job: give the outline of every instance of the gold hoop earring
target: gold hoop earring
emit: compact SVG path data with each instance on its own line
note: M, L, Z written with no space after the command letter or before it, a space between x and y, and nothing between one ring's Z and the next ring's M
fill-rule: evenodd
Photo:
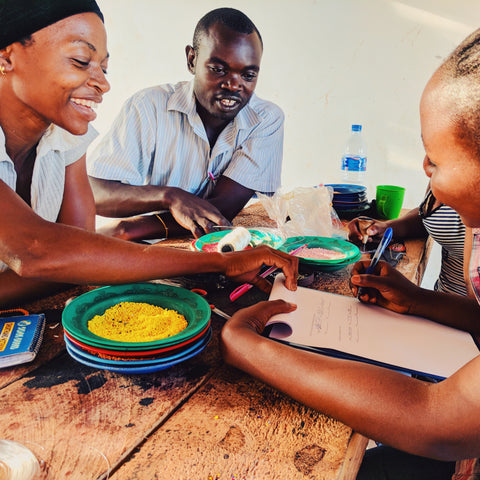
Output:
M6 76L6 69L4 65L0 65L0 73L2 76Z

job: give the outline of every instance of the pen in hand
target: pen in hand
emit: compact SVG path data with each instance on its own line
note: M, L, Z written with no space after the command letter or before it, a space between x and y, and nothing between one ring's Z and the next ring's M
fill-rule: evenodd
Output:
M365 274L370 274L374 272L376 266L379 260L392 238L393 232L391 226L385 230L385 231L383 236L371 260L369 265L366 270ZM357 298L366 293L365 288L359 287L358 291Z

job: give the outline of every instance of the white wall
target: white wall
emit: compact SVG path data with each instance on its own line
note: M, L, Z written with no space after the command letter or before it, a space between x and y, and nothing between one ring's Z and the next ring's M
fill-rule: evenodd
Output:
M374 193L374 186L383 183L407 186L405 207L415 207L422 198L427 182L422 169L423 150L420 137L418 105L423 87L437 66L465 36L480 25L480 1L473 0L231 0L227 3L213 0L97 0L106 18L110 56L109 79L113 88L106 96L95 125L101 134L106 132L124 100L134 92L147 86L191 78L185 66L184 48L191 40L196 23L201 16L213 8L229 6L242 10L255 22L264 40L264 55L256 94L279 104L286 114L284 158L282 181L285 187L306 186L339 180L340 157L351 123L362 123L369 151L368 164L370 198Z

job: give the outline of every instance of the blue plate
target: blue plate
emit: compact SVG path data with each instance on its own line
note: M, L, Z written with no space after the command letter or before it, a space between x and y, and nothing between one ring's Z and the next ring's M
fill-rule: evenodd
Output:
M347 206L345 206L333 204L333 207L336 211L344 213L360 213L364 211L369 209L371 207L369 203L364 203L366 204L360 204L356 206L352 207L351 205Z
M99 361L92 361L81 356L76 353L67 345L67 351L72 358L80 363L93 368L111 371L116 373L133 374L137 374L150 373L164 370L193 357L201 352L206 347L206 343L201 345L196 349L183 357L167 362L143 366L133 366L129 367L124 364L121 366L113 365Z
M159 365L163 363L169 363L174 360L182 359L184 357L188 358L187 356L191 353L198 350L199 347L207 345L211 339L212 333L211 328L209 328L204 336L200 339L193 343L187 348L177 353L175 351L174 353L157 358L153 357L151 359L139 360L128 360L128 357L124 360L114 360L100 357L87 352L71 342L68 338L64 337L68 349L77 355L82 357L92 362L120 366L138 366Z
M328 184L324 186L331 187L332 187L334 191L334 195L337 194L359 194L367 191L365 186L358 185L344 184Z
M348 203L356 202L354 203L364 202L368 200L366 195L360 195L354 194L356 195L334 195L333 199L333 203L344 202L350 202Z
M351 205L355 206L361 204L366 203L366 200L353 199L351 200L338 200L337 199L333 200L333 202L334 205L345 205L343 206Z

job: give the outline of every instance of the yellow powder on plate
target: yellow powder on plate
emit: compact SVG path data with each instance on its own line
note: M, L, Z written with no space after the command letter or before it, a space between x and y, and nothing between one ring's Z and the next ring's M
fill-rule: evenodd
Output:
M163 339L177 334L185 329L188 325L185 317L174 310L167 309L146 303L134 302L121 302L107 309L103 315L97 315L88 321L88 330L100 337L112 340L126 342L148 342Z

